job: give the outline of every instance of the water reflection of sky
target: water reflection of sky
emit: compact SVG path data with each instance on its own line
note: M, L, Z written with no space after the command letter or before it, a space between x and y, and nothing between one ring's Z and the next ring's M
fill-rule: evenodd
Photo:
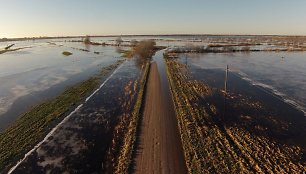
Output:
M288 100L292 100L306 108L306 53L300 52L257 52L248 54L243 53L227 54L228 53L220 54L191 54L187 55L189 62L203 68L219 68L224 69L227 64L228 64L231 71L238 72L244 79L248 80L252 83L269 89L272 92ZM185 54L180 56L184 58Z
M45 42L29 42L33 48L29 48L14 52L10 52L0 55L0 115L6 112L17 99L23 96L30 95L35 92L43 91L55 85L58 85L73 77L80 75L79 80L84 80L86 77L98 72L103 67L115 62L119 56L115 51L115 48L105 47L91 46L92 52L86 52L70 48L72 47L84 49L84 45L77 43L69 43L69 46L62 43L64 46L51 45ZM17 42L16 47L20 47L27 46L28 42L22 41L24 42ZM61 54L64 51L69 51L73 53L73 55L67 57ZM94 51L100 52L100 54L93 54ZM87 75L81 74L86 71ZM64 85L72 85L66 83Z
M114 62L120 57L115 47L92 46L87 47L83 44L76 42L65 42L73 40L81 40L81 38L67 38L63 39L35 40L13 42L0 42L0 49L12 43L17 44L12 48L32 47L13 52L9 52L0 55L0 115L8 110L13 103L21 97L33 94L38 91L44 91L55 85L70 85L86 78L97 72L102 67ZM191 62L204 68L224 68L226 64L229 64L231 70L239 72L243 77L261 85L270 88L274 92L284 96L288 99L294 100L306 108L306 59L305 61L306 54L302 52L257 52L248 54L241 53L229 54L201 54L193 55L189 54L188 57L192 57ZM221 37L214 36L199 38L191 36L136 36L125 36L121 38L128 44L128 41L135 39L139 41L146 39L156 39L157 45L166 46L205 45L209 42ZM91 41L102 43L115 43L116 37L92 37ZM66 57L62 55L62 51L70 51L74 55ZM91 52L86 52L76 49L87 49ZM254 48L261 48L264 46L255 46ZM54 43L58 45L49 44L48 42ZM98 51L101 54L93 54ZM71 80L72 77L78 80ZM270 47L266 45L263 47Z

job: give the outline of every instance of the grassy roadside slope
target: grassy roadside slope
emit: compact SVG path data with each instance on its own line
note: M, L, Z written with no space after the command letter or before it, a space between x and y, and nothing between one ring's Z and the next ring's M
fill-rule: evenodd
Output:
M143 101L145 88L146 86L148 74L150 67L150 62L148 61L145 66L145 68L143 76L141 79L141 84L137 99L129 126L128 127L128 131L124 138L124 143L119 157L118 162L117 168L115 173L121 174L124 173L128 173L129 168L132 162L132 155L133 151L135 148L136 135L141 113L140 113Z

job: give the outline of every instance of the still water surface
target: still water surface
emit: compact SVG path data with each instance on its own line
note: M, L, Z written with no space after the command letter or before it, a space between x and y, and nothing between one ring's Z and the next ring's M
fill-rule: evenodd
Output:
M36 42L27 41L17 42L14 47L19 48L17 47L32 46L28 48L17 51L0 54L0 130L5 127L20 114L30 107L49 98L57 95L67 87L86 79L91 76L99 72L102 68L114 63L119 59L121 59L119 54L114 47L91 46L89 48L80 43L72 43L58 42L56 46L40 40ZM73 53L73 55L67 56L62 55L62 51L69 51ZM73 48L85 49L89 49L90 52L81 51ZM94 52L99 52L99 54L95 54Z
M274 95L281 98L288 103L294 105L305 113L306 109L306 52L255 52L253 53L239 53L199 54L186 54L188 55L181 54L180 57L183 62L191 63L192 64L205 69L224 69L228 64L230 72L234 72L245 80L256 86L260 87Z

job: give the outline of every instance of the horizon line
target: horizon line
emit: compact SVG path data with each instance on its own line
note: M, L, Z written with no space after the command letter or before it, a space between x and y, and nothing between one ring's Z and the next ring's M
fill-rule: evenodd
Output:
M301 35L283 34L114 34L96 35L90 35L87 34L83 35L75 35L57 36L33 36L15 37L1 37L0 40L7 39L37 39L50 38L48 39L57 38L76 38L88 36L91 37L120 37L139 36L276 36L295 37L306 37L306 35Z

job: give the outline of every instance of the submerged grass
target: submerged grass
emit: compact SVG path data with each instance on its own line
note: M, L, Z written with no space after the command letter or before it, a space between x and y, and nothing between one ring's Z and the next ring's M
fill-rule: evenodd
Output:
M118 62L107 67L103 68L100 74L66 89L62 94L57 97L36 106L31 109L27 112L20 116L10 127L0 134L0 171L5 170L12 166L15 161L19 159L44 137L48 133L52 127L49 125L59 122L68 112L72 108L83 99L91 92L99 86L100 80L120 65L124 60L119 60Z
M222 110L224 106L222 102L223 94L219 89L214 89L203 82L199 80L195 80L184 64L179 63L177 60L165 55L168 78L178 121L185 157L187 167L189 173L303 173L306 169L305 161L302 159L303 151L302 147L289 143L283 143L277 140L274 136L285 137L281 135L291 134L289 125L268 110L273 108L266 108L264 104L254 99L232 93L227 102L227 109L232 113L223 115ZM282 130L286 133L275 134L273 137L273 131ZM252 110L262 114L253 115ZM267 124L270 129L266 129L266 136L264 128ZM229 120L231 116L234 120ZM237 123L234 118L238 118Z
M122 53L122 57L130 58L134 56L134 50L132 49L128 49L130 50L122 50L121 53Z

